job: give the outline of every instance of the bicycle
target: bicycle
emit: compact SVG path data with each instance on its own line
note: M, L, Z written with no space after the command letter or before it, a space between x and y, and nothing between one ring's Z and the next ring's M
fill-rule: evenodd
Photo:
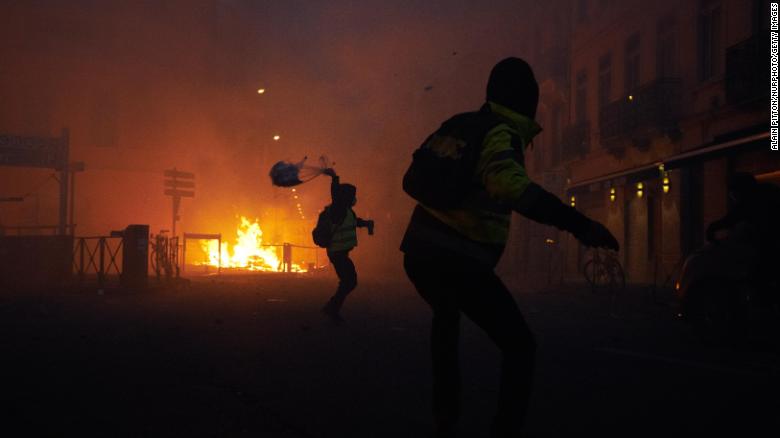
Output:
M610 296L610 315L614 317L617 298L625 289L626 283L625 274L621 264L617 258L617 252L595 248L589 251L591 255L583 267L583 274L586 280L590 285L593 293L598 293L607 292Z

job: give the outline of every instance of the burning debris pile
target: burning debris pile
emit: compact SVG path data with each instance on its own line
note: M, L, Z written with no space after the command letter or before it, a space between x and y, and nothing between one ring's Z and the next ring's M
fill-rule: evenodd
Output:
M257 220L252 221L242 215L236 231L236 240L232 247L227 242L223 242L221 250L216 240L203 241L200 246L208 260L197 264L210 266L252 271L281 272L284 270L283 260L280 256L281 245L271 245L263 242L263 233ZM291 272L307 272L298 264L292 263L290 268Z

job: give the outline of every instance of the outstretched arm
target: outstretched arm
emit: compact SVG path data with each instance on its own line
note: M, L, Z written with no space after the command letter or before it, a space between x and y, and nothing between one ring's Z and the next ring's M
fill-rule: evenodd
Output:
M368 220L357 217L356 216L357 227L363 227L368 228L368 231L369 235L373 235L374 227L374 221L369 219Z
M597 247L603 247L614 250L619 250L619 243L604 225L592 220L575 209L565 204L555 196L536 184L532 182L520 198L512 205L515 211L537 222L553 226L571 233L586 246Z
M512 146L511 135L507 129L499 127L486 136L480 161L482 181L491 197L512 207L513 210L537 222L553 226L571 233L585 245L619 250L619 244L612 234L601 224L590 219L572 207L565 204L558 198L530 180L523 163L522 151L516 149Z
M360 218L361 217L356 217L356 221L357 227L368 227L369 225L369 223L373 222L373 221Z

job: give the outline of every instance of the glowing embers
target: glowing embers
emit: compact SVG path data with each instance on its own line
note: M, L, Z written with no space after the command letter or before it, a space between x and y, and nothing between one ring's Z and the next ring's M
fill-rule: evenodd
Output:
M263 233L257 220L251 221L242 215L236 231L236 240L232 248L228 242L223 242L221 250L221 267L252 271L282 272L284 268L280 255L281 245L269 245L263 243ZM217 241L202 241L201 248L209 260L200 264L216 267L220 266L220 249ZM289 269L293 272L307 272L300 265L292 263Z

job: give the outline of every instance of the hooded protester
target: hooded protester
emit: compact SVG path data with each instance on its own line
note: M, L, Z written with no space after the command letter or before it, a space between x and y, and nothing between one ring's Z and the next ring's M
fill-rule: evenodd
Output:
M517 437L522 428L533 380L535 341L513 297L494 270L507 242L512 210L535 221L569 231L585 245L618 250L618 242L603 225L588 218L530 180L524 166L523 150L542 129L534 120L540 91L530 66L520 58L507 58L498 63L491 71L486 90L486 101L479 111L455 116L443 124L420 148L445 151L445 156L458 158L475 149L474 164L458 186L467 188L462 200L454 207L436 208L421 201L415 208L401 245L406 273L423 299L429 304L433 312L431 347L433 366L433 413L438 437L453 437L460 412L460 378L458 360L458 341L461 312L485 331L502 352L501 376L498 409L491 430L492 437ZM409 193L425 193L425 188L407 186L406 176L404 189ZM431 195L429 204L443 197ZM430 185L438 184L432 179Z
M328 168L323 172L332 177L331 188L331 203L327 208L332 225L333 233L327 248L327 254L330 261L333 265L339 279L339 284L335 293L323 307L321 311L335 322L343 322L340 311L348 294L357 287L357 274L354 264L348 254L357 244L357 235L356 228L363 227L368 228L369 234L373 234L374 220L365 220L357 216L352 208L357 202L355 186L350 184L341 184L340 179L332 168Z

